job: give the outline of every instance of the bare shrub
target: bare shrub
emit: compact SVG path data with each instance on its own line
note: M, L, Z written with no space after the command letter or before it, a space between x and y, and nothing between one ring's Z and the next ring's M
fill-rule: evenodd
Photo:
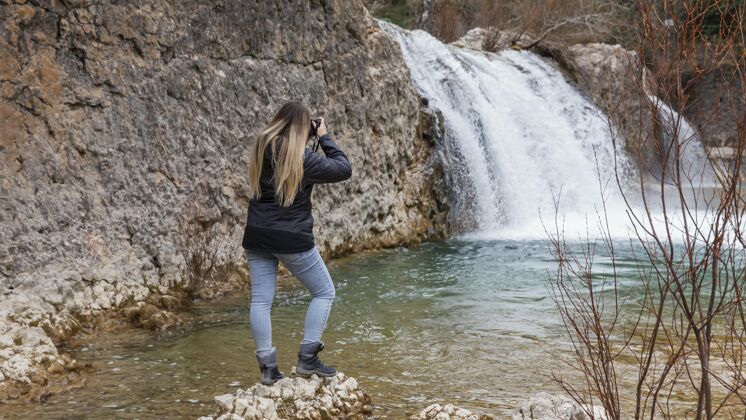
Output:
M746 146L743 109L707 109L696 119L702 127L723 111L737 119L738 135L732 146L735 152L730 170L719 173L715 189L704 188L702 174L686 167L685 149L698 139L686 136L684 120L679 116L653 126L641 120L640 126L650 141L639 145L639 156L645 153L641 148L656 146L663 175L655 177L640 168L635 198L619 176L611 180L599 179L600 196L605 197L610 184L622 194L632 232L629 241L636 264L633 275L622 276L619 260L619 243L611 236L605 202L598 211L596 223L601 237L586 236L582 244L567 241L558 217L549 233L552 251L559 265L552 279L553 295L574 351L567 364L580 372L580 383L557 375L556 382L579 404L604 406L610 419L635 418L744 418L746 414L746 380L744 366L746 319L746 244L744 234L746 204L741 167ZM649 0L638 0L636 7L640 14L634 46L640 56L649 58L648 84L638 79L639 92L650 91L681 112L692 106L686 89L725 61L733 64L741 78L744 70L741 22L728 22L714 39L705 30L705 17L724 7L726 1L684 1L670 5ZM667 112L658 101L649 101L654 114ZM620 285L624 281L634 281L636 296ZM599 256L604 258L606 275L597 268ZM743 82L739 92L731 92L735 97L746 98ZM622 139L614 138L615 145L620 147Z
M490 27L503 28L508 28L514 23L516 19L511 10L510 2L502 1L480 0L467 2L471 13L467 18L469 27L481 27L486 28Z
M450 42L459 38L465 31L461 13L458 5L455 0L443 0L438 2L434 10L433 25L433 34L445 42Z
M513 0L505 1L483 0L441 0L436 3L433 15L433 34L445 42L450 42L460 37L469 29L474 27L493 28L530 35L538 42L547 38L566 44L584 42L615 42L627 36L632 15L630 7L623 2L608 0Z
M486 32L482 44L482 49L486 51L490 51L494 52L499 49L499 43L500 37L499 32L493 27L489 27Z
M183 215L179 221L180 230L176 243L185 263L182 272L184 292L191 298L203 296L202 291L209 287L219 286L228 282L241 262L240 244L234 242L228 233L215 221L210 221L192 212Z

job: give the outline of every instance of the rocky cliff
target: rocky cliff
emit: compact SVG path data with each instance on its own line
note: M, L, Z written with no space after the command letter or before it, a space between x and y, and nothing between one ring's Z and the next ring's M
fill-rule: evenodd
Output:
M682 76L685 81L695 77L698 82L687 86L687 92L691 105L682 111L684 116L695 124L703 140L708 147L718 147L723 146L737 148L744 138L744 124L746 124L746 77L741 72L738 67L726 59L709 69L704 74L698 75L693 72L687 72Z
M225 244L239 244L247 206L247 155L252 139L269 117L287 100L302 101L327 120L333 134L352 162L353 178L345 183L319 187L314 195L317 244L328 257L364 249L400 245L444 236L446 205L427 127L432 118L422 113L397 44L378 29L365 11L362 0L280 1L149 1L79 0L28 2L20 0L0 5L0 206L0 281L3 293L0 304L0 380L6 380L0 399L25 394L36 385L45 386L50 373L69 369L72 364L59 356L53 344L75 332L81 322L94 314L142 301L155 294L166 294L183 283L184 258L177 245L195 226L226 238Z

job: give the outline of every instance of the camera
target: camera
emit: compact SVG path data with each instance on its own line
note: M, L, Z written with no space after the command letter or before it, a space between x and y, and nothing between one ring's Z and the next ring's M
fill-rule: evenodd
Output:
M322 119L320 118L316 118L311 120L311 126L309 132L309 136L317 136L317 130L320 125L322 121Z

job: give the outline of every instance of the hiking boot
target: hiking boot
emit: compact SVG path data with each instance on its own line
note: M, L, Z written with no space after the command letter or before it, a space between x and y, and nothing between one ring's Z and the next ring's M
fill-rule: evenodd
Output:
M320 341L315 343L300 344L300 350L298 354L298 364L296 368L296 373L303 376L310 376L314 374L323 377L330 377L335 376L337 372L335 368L328 366L321 362L318 356L318 353L323 350L324 346Z
M259 363L261 374L261 378L260 382L264 385L271 385L284 377L284 376L279 370L277 366L276 359L276 350L273 350L271 354L261 357L257 355L257 359Z

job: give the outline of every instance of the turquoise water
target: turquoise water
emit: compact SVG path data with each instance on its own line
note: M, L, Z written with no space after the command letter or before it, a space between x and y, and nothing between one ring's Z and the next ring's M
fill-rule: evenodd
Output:
M541 391L558 391L548 376L553 371L569 371L555 357L568 351L565 335L549 291L549 277L556 268L545 241L468 241L456 240L362 254L330 262L329 268L337 287L337 296L324 337L326 348L321 357L347 374L356 377L373 399L376 414L396 419L415 412L434 402L448 402L497 414L510 412L518 401ZM180 315L191 322L177 330L159 334L138 330L99 335L90 343L70 351L80 363L91 363L97 369L86 387L53 396L44 403L0 407L0 416L15 418L164 418L195 417L213 412L213 396L256 383L258 374L248 322L248 294L199 303ZM289 374L302 336L302 326L308 295L293 279L292 285L278 292L273 313L274 344L278 347L281 370ZM601 258L596 268L604 268Z

